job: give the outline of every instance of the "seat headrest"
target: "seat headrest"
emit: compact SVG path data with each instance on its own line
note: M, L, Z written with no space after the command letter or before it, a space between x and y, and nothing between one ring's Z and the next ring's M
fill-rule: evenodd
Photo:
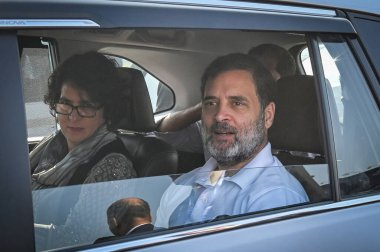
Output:
M148 136L141 134L126 132L119 130L118 136L122 141L132 160L133 164L139 178L140 177L157 176L174 174L177 173L178 160L178 156L177 152L174 147L164 141L163 140L153 136Z
M273 149L306 152L310 153L323 154L323 147L320 129L320 124L317 97L314 82L312 76L306 76L300 75L298 76L288 76L280 79L277 83L277 89L276 110L274 122L272 126L269 130L269 138Z
M132 131L145 132L151 132L155 130L155 124L153 111L149 94L144 77L141 71L131 68L120 67L119 71L121 79L128 83L127 87L130 88L130 99L129 103L131 108L130 115L126 115L126 117L122 119L118 126L119 129L123 129Z

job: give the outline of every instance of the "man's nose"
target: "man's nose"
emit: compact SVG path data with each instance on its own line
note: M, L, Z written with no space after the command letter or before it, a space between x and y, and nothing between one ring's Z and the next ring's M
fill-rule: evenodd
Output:
M230 107L226 104L220 104L217 109L215 116L216 121L219 122L226 121L230 120L232 115L232 111Z

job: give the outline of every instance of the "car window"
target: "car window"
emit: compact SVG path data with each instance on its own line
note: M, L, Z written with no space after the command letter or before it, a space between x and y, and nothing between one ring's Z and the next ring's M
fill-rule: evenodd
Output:
M334 137L342 197L350 197L364 193L371 193L378 190L378 173L380 160L379 147L378 139L380 132L380 119L378 115L379 110L368 88L368 84L347 45L343 42L341 38L332 36L323 36L319 44L319 48L322 61L330 110ZM304 48L300 54L302 65L306 73L312 75L313 73L308 48Z
M288 211L292 209L307 207L312 204L331 201L332 195L330 173L323 144L325 140L319 135L322 125L320 121L313 121L313 130L303 130L303 125L320 113L313 78L309 76L287 76L283 82L281 78L277 84L282 85L279 94L283 101L276 106L276 114L281 115L282 121L277 121L278 129L268 134L276 133L288 136L287 129L293 138L278 137L288 141L280 142L271 138L271 146L267 145L266 154L270 156L271 163L252 168L248 167L244 171L214 172L207 170L200 170L195 167L186 167L186 175L167 171L167 164L162 162L163 156L150 161L156 152L165 150L162 145L142 144L134 138L158 139L152 133L133 134L127 145L131 161L137 174L137 178L108 181L96 176L96 183L64 186L53 188L37 189L32 191L34 212L36 247L38 251L43 250L92 244L100 238L112 236L107 216L107 209L118 200L131 197L141 198L149 204L154 223L157 229L149 234L153 235L167 229L176 231L180 227L195 228L204 223L213 223L221 219L254 218L259 214L263 215ZM182 77L183 84L181 96L189 98L186 89L199 93L199 85L203 69L216 57L234 52L244 46L243 53L263 42L287 46L282 40L305 44L307 35L278 32L271 32L212 30L184 30L192 39L188 48L171 50L167 53L161 49L164 44L156 48L172 67L163 67L154 65L161 75L180 83ZM164 86L160 81L140 67L116 53L128 54L128 45L122 50L106 43L105 48L98 50L115 59L120 67L139 69L144 73L152 105L158 113L157 105L158 101L157 95ZM222 46L219 52L210 53L212 47L208 44L204 45L208 50L198 48L205 36L229 39L236 34L247 40L232 40ZM51 141L46 138L31 154L31 167L33 171L39 163L39 158L45 154L45 146ZM140 175L143 169L142 160L152 165L151 174ZM293 111L294 104L296 108L311 108L313 112L304 117L302 113ZM180 163L186 162L186 153L174 151ZM289 92L292 85L307 86L300 92ZM77 37L77 31L66 30L61 36ZM301 130L283 126L283 120L297 125ZM279 177L285 180L289 189L277 184ZM41 102L45 90L41 90L40 102L49 115L48 106ZM301 131L304 139L312 139L299 145ZM170 99L172 107L174 98L170 89ZM259 181L254 180L259 175L265 177ZM177 164L176 171L185 171ZM300 97L312 97L307 100L297 99ZM50 58L46 56L43 61L50 62ZM199 73L197 77L193 76L192 71ZM288 101L300 102L301 106ZM288 98L295 94L298 98ZM141 51L146 53L143 46ZM190 136L185 134L184 139Z
M324 65L324 71L325 77L330 85L335 88L334 97L330 97L334 99L333 106L337 106L337 111L340 123L344 122L343 121L343 106L341 102L340 103L341 96L339 92L340 89L335 87L340 86L340 76L339 71L335 63L335 59L330 55L323 43L320 47L320 52ZM304 71L307 75L313 75L313 70L311 64L309 52L307 47L301 51L300 56L302 64Z
M134 68L139 70L143 73L150 97L154 113L159 113L169 109L174 106L174 94L172 90L166 85L138 65L124 58L109 55L108 57L115 59L120 67L127 67Z
M152 177L113 181L71 186L33 191L34 213L36 240L36 247L37 251L58 248L92 244L99 238L112 236L107 219L107 208L114 202L121 199L131 197L138 197L148 202L152 213L153 221L155 221L156 211L158 207L159 201L163 193L172 181L171 176L158 176Z
M331 118L333 128L337 159L338 171L340 182L342 197L351 197L357 194L378 191L379 185L378 175L380 162L380 141L380 122L379 109L368 87L368 84L354 58L347 44L343 42L341 38L337 36L321 36L319 44L324 72L326 79L326 88L329 102Z
M43 98L47 90L47 80L52 71L52 63L49 48L49 43L36 39L34 47L28 47L27 42L21 50L21 63L22 77L25 100L25 104L27 120L28 136L31 140L36 137L38 139L50 134L56 130L56 124L54 119L51 115L47 106L43 103Z

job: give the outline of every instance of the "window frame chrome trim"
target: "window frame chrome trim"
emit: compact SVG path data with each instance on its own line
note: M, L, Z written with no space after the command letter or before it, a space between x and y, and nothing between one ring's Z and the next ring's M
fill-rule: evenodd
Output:
M0 28L60 28L81 27L98 28L101 26L94 21L87 19L0 19Z
M282 220L299 217L307 216L320 213L335 211L373 203L380 203L380 195L374 195L361 198L356 198L337 202L314 206L266 215L249 218L248 219L232 221L229 223L218 224L207 227L200 227L189 230L176 232L168 234L160 235L143 239L128 241L110 245L103 246L95 248L84 249L79 251L97 252L104 251L119 251L129 249L133 249L167 243L187 238L196 237L200 235L209 235L218 232L232 230L244 227Z
M250 2L230 1L210 0L206 3L201 0L181 0L181 2L176 1L160 0L144 0L140 1L135 2L142 3L166 4L173 5L180 5L201 7L224 8L228 8L252 10L261 11L274 12L278 12L282 13L291 14L312 15L317 16L336 17L337 15L336 11L330 8L305 7L297 6L284 5L280 3L273 4L269 3L258 3Z

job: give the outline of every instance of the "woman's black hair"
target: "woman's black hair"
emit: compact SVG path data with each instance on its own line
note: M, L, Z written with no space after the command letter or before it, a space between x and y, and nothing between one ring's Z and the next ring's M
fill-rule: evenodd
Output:
M116 66L116 62L95 51L91 51L86 53L74 55L66 60L56 68L49 78L48 83L48 91L44 98L44 102L49 105L50 109L54 109L55 104L60 100L62 85L67 84L86 92L92 102L95 102L103 106L104 110L103 116L107 124L108 129L113 130L122 118L128 117L129 109L130 91L129 93L128 83L122 83Z

